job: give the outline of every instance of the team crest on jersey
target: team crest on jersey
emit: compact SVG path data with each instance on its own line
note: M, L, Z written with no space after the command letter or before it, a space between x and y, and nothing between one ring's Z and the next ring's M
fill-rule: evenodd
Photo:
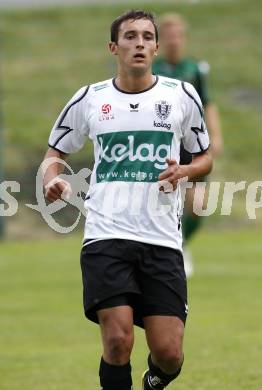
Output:
M162 100L155 103L155 110L158 117L162 120L166 120L168 117L171 111L172 105L170 104L168 104L168 102L164 100Z
M114 114L112 112L112 106L108 103L104 104L103 104L101 108L101 112L99 116L99 121L109 120L114 119Z

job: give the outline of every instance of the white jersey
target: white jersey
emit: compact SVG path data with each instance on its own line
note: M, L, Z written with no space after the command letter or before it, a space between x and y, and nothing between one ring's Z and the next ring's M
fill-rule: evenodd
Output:
M181 196L179 188L168 194L158 190L158 175L167 168L166 157L179 161L181 139L187 152L195 154L205 151L209 146L209 136L204 122L202 105L199 96L191 84L168 78L156 76L156 81L152 87L139 93L127 93L117 87L114 79L101 82L80 89L68 103L56 121L49 139L49 146L65 153L73 153L82 148L88 136L93 142L95 161L85 205L88 211L85 227L84 239L96 240L117 238L133 240L182 250L181 213Z

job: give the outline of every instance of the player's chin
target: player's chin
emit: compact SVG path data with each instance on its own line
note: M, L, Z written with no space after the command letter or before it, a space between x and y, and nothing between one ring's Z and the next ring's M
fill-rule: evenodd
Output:
M141 74L145 74L148 70L150 67L147 63L143 62L145 63L140 62L142 63L138 63L132 64L131 68L132 68L133 73Z
M143 57L145 58L133 58L131 62L132 64L132 66L148 66L148 62L149 62L147 57Z
M147 62L143 60L144 61L135 61L132 63L132 67L146 67L148 66Z

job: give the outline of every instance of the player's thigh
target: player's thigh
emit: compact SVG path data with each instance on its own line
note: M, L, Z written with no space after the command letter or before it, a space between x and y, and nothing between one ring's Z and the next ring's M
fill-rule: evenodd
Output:
M124 294L132 294L139 293L139 288L136 281L134 264L131 257L126 254L126 247L127 243L123 240L103 240L89 244L82 249L81 254L81 262L83 285L84 308L87 318L98 323L97 311L106 301L107 307L114 306L118 306L118 302L112 302L111 298L120 296ZM121 299L120 306L126 304Z
M140 298L141 312L143 320L147 317L155 316L178 317L185 324L188 312L187 291L187 282L184 267L183 256L180 251L167 247L145 244L145 250L143 258L139 265L139 279L141 294Z
M127 305L121 305L123 306L110 307L101 309L97 311L97 315L99 320L99 324L101 328L102 333L105 334L110 333L111 330L116 331L122 331L126 334L127 333L133 332L133 310L131 306Z
M103 308L97 311L97 314L101 331L102 339L104 348L106 351L110 349L116 351L116 352L120 351L131 350L133 346L134 337L133 322L133 309L128 305L122 305L113 307Z
M178 360L182 358L184 331L185 327L183 321L179 318L175 316L159 316L148 316L144 318L144 322L145 330L148 346L152 354L156 356L171 357L177 358Z

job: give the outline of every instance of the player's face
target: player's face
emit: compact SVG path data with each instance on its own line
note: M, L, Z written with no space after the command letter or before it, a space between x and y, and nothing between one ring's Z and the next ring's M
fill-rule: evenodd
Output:
M114 54L118 56L118 63L120 70L124 68L128 72L142 74L146 72L150 69L154 55L156 54L158 47L156 40L155 31L154 27L151 21L146 19L133 20L131 19L123 22L120 26L118 36L118 43L110 43L110 51Z
M181 56L183 55L186 43L186 39L185 26L181 23L182 24L178 23L174 24L169 24L162 27L160 33L160 42L161 48L166 55L174 55Z

